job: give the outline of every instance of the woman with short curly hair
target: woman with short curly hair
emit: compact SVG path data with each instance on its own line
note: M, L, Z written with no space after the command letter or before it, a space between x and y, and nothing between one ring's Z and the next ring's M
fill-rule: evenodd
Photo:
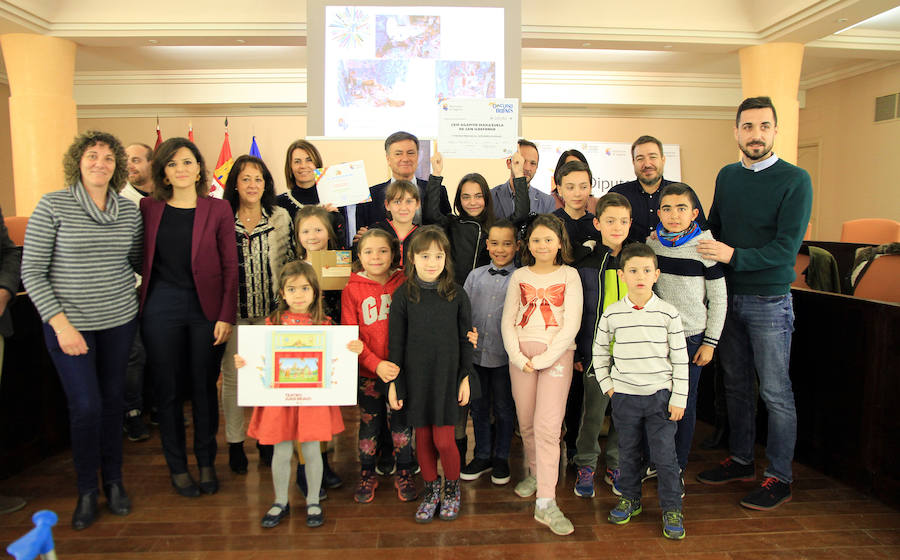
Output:
M125 375L129 353L135 333L138 304L133 273L141 267L142 221L136 205L118 194L126 179L126 159L122 144L111 134L89 130L75 138L63 159L67 188L44 195L30 217L26 231L22 267L22 280L42 320L46 344L66 394L70 417L71 440L79 497L72 519L73 529L84 529L95 521L99 491L97 473L99 469L109 510L116 515L128 515L131 505L122 483L122 431Z

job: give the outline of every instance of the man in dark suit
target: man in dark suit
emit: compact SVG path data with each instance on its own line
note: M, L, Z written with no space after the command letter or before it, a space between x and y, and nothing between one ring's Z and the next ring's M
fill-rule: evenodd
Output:
M11 315L9 311L9 304L15 296L20 282L20 272L22 249L11 240L0 210L0 377L2 377L4 338L10 336L13 332ZM0 496L0 514L13 512L23 508L26 504L25 500L19 497Z
M659 195L661 188L673 182L663 178L665 158L661 141L649 135L645 135L638 138L632 145L631 151L636 180L615 185L610 191L625 196L632 206L632 222L627 239L643 243L660 222L658 214L660 204ZM706 217L696 193L691 190L695 208L699 209L699 214L696 220L701 229L707 229Z
M388 136L384 143L387 163L391 171L391 178L383 183L370 187L371 202L355 205L355 225L348 219L347 228L348 236L363 233L371 225L386 219L385 198L386 189L393 181L402 180L413 182L418 186L421 204L413 220L415 224L422 224L421 208L424 204L427 181L415 177L419 155L419 139L409 132L398 131ZM452 210L445 189L441 189L441 211L445 214ZM352 208L347 206L349 217L353 218L353 212L348 211Z

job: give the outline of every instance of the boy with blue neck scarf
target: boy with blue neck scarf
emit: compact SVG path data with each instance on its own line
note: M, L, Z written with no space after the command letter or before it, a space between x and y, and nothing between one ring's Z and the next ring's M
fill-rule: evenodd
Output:
M689 187L682 183L672 183L663 188L660 196L659 223L656 229L656 239L648 240L648 245L656 252L661 273L655 289L659 297L673 305L682 317L689 359L689 393L684 415L678 423L675 442L678 461L683 476L692 442L696 418L697 391L702 367L711 360L724 324L727 305L727 298L723 267L718 263L700 256L696 248L700 239L713 239L711 232L701 230L696 221L699 212Z

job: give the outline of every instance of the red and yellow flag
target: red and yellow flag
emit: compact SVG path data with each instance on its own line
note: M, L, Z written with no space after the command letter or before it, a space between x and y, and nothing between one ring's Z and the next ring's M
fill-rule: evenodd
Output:
M230 146L228 128L228 122L226 117L225 124L225 130L223 143L216 165L210 190L210 195L220 198L224 195L224 187L229 173L233 164L233 160Z

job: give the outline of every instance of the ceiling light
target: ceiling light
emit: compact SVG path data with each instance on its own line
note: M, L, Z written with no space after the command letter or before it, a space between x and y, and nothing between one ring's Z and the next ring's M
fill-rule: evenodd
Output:
M148 43L153 44L158 44L159 41L154 39L148 39Z
M589 42L585 42L580 46L585 47L590 47L591 45L591 43Z
M241 39L236 39L236 42L240 44L245 44L246 42L245 40Z

